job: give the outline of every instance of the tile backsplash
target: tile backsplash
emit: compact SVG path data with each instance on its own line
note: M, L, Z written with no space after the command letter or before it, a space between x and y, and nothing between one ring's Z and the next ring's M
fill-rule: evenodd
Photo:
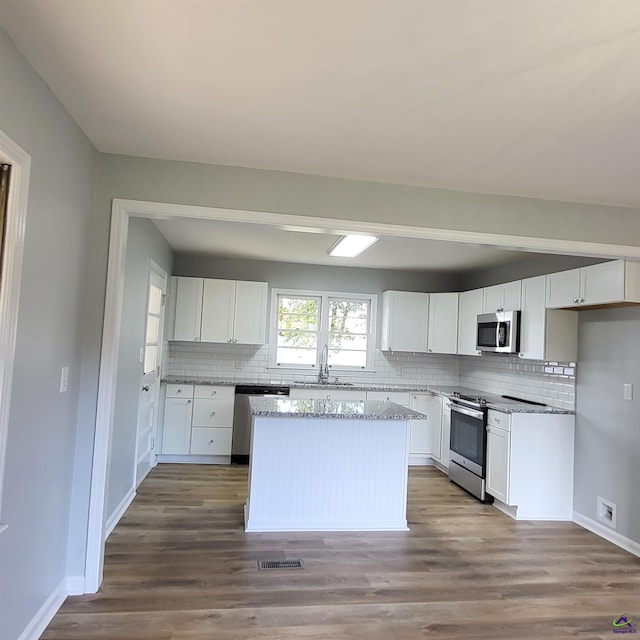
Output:
M511 395L566 409L575 409L575 363L566 363L523 360L515 356L487 354L477 357L434 354L387 352L375 351L375 374L343 375L342 380L369 385L424 387L431 385L468 387L498 395ZM171 342L164 356L163 375L172 376L221 378L231 381L254 381L258 383L278 383L311 382L317 380L317 373L303 374L268 368L268 346L235 345L200 343Z

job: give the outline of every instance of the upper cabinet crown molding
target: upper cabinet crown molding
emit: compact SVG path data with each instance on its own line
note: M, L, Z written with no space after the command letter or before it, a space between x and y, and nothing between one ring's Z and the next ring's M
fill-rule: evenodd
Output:
M547 308L584 308L620 304L640 304L640 263L622 260L618 260L546 275L547 283L546 304Z

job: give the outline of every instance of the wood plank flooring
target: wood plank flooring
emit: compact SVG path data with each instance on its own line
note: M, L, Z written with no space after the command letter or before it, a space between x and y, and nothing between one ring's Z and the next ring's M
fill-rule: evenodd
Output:
M434 468L410 469L408 512L411 532L246 534L243 529L243 506L246 495L247 468L234 466L158 465L141 485L135 500L106 543L105 580L98 594L68 598L41 638L45 640L287 640L298 638L309 640L512 639L542 639L639 637L614 635L611 621L620 614L635 615L640 628L640 560L572 523L517 522L470 497ZM304 559L303 570L257 571L258 559Z

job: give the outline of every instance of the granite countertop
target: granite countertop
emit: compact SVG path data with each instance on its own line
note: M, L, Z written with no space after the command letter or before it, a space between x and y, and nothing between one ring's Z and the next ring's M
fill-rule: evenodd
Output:
M395 403L386 401L335 401L323 399L309 400L294 400L284 397L273 397L265 398L257 396L249 398L250 409L253 416L271 417L296 417L357 419L380 420L405 420L414 418L425 419L424 415Z
M413 386L399 385L369 385L365 383L332 383L322 384L315 382L283 382L279 380L260 381L252 380L233 380L204 377L191 377L169 376L162 379L162 382L170 384L185 384L227 386L246 385L264 385L287 386L291 388L327 389L331 391L335 389L361 391L416 392L429 392L449 398L453 398L457 392L462 395L479 396L485 398L487 402L487 408L507 413L569 414L573 415L575 411L556 407L533 405L504 398L499 395L490 394L477 389L458 386L436 385ZM335 404L346 404L339 402Z

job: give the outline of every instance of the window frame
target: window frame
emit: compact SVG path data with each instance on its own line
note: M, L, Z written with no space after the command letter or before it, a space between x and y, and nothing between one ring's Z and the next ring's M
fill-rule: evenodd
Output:
M357 366L330 365L329 369L333 376L359 373L374 372L376 340L377 310L377 294L295 289L273 288L271 292L271 304L269 316L270 323L269 330L269 353L268 368L277 370L304 373L318 373L323 344L329 344L329 300L338 300L366 302L369 306L366 359L365 367ZM277 363L277 356L279 296L309 298L319 299L320 303L319 319L320 326L317 332L318 339L315 363L304 366L297 364Z

